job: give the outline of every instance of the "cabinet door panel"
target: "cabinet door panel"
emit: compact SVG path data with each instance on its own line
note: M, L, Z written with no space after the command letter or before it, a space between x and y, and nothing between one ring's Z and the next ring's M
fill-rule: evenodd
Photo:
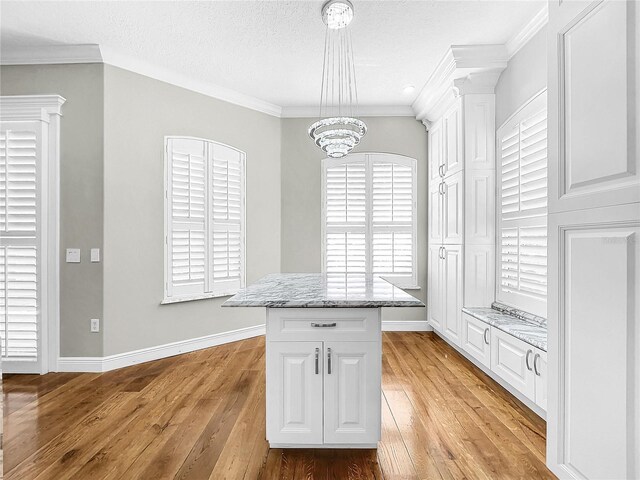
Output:
M437 122L430 128L428 136L429 144L429 184L435 183L439 183L441 170L440 168L443 163L443 143L442 145L443 140L442 121Z
M533 371L534 347L494 327L491 331L491 367L492 371L502 378L512 386L530 399L535 401L535 377Z
M443 322L442 317L443 313L442 296L442 260L440 257L442 250L442 245L429 245L428 272L428 303L427 307L429 323L433 326L434 329L441 332L443 328Z
M443 243L448 244L462 244L463 240L463 229L464 217L463 212L464 204L463 171L459 172L449 177L445 178L443 201Z
M442 295L444 311L443 316L444 322L443 326L444 334L449 338L451 342L460 345L462 305L462 286L463 268L462 245L445 245L443 252L444 259L442 262L442 280L441 285L443 289Z
M495 170L470 170L465 172L466 179L465 180L465 244L485 245L494 244L496 227L495 222L495 199L496 195L495 178Z
M449 176L458 172L462 169L463 159L462 154L463 150L462 145L462 128L460 103L458 100L455 106L446 113L443 118L444 138L444 170L445 176Z
M535 384L535 403L545 411L547 407L547 394L548 390L547 385L548 381L547 374L547 356L546 352L536 349L535 352L534 362Z
M324 442L330 444L363 443L376 443L380 438L381 396L380 382L381 366L381 347L379 342L324 342L326 351L324 384L325 392L325 411Z
M428 224L429 243L441 244L443 240L443 232L442 228L443 218L442 213L443 197L441 193L440 183L431 184L429 191L428 214L429 219Z
M267 438L272 443L319 444L323 443L323 419L322 342L267 342ZM318 368L316 371L316 350L318 354Z
M462 338L461 345L464 350L486 366L490 368L491 362L490 334L491 327L487 324L465 313L462 313Z
M637 26L640 19L637 2L606 1L602 2L564 2L558 6L553 4L550 28L553 32L549 37L549 141L550 191L549 206L550 212L623 204L640 201L640 131L636 120L640 115L640 104L636 91L640 81L637 73L640 66L640 32Z

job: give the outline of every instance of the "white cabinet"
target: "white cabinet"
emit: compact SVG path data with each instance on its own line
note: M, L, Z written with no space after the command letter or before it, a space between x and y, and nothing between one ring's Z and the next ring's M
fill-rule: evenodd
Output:
M442 186L442 232L444 244L463 244L464 210L464 202L463 171L458 172L444 179Z
M333 444L360 444L375 443L380 437L381 390L380 392L381 356L379 344L375 342L325 342L324 407L324 443Z
M428 140L429 138L429 184L438 183L444 174L443 171L443 137L442 120L433 124L429 130Z
M323 434L323 401L322 342L270 342L267 350L267 381L266 396L268 417L267 422L267 438L272 442L298 444L322 444Z
M461 347L483 365L489 368L491 367L491 327L487 324L463 312L462 317L462 332Z
M429 191L428 212L428 226L429 244L441 244L443 237L443 206L442 183L443 182L430 185Z
M451 341L457 345L460 344L462 306L462 288L463 268L462 245L447 245L442 247L442 268L441 293L443 313L443 333Z
M533 361L533 369L535 376L535 403L544 410L546 411L547 405L548 388L547 365L547 356L546 352L536 349Z
M506 381L514 388L530 399L535 399L535 378L533 371L534 347L496 328L492 328L491 331L491 370Z
M266 372L267 410L267 438L272 448L315 448L334 445L338 447L371 448L376 446L381 434L381 325L379 308L267 308L267 368Z
M443 316L442 293L443 289L442 274L443 269L442 262L442 245L429 245L428 268L428 302L427 309L429 322L435 330L441 332L443 328Z
M443 152L444 176L449 176L462 170L463 161L462 128L461 100L457 99L452 107L443 116L442 123L444 130L443 141Z

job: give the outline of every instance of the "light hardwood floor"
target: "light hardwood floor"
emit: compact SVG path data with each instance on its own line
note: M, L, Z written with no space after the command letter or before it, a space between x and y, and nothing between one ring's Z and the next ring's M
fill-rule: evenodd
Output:
M5 375L4 380L4 464L6 480L49 479L231 479L513 479L555 478L545 467L545 423L432 333L383 333L383 431L378 450L269 450L265 438L265 392L264 337L255 338L102 374L50 374L43 376Z

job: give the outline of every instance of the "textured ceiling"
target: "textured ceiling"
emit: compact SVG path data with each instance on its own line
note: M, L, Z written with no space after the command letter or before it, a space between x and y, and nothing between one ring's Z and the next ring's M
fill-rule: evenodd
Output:
M199 80L235 90L281 106L300 106L317 105L319 98L324 28L320 15L321 1L219 1L205 2L183 1L129 1L43 2L3 0L0 5L2 49L16 45L97 44L155 65L174 70ZM362 1L354 0L355 18L351 23L360 105L409 105L449 46L455 44L504 43L543 7L544 0L526 1L511 0L499 1ZM416 93L403 95L403 87L409 84L416 85Z

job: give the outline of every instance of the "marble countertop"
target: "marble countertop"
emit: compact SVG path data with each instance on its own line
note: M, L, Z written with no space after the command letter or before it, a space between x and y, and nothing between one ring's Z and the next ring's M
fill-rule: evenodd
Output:
M334 274L307 273L303 274L291 273L287 274L269 274L227 300L222 306L227 307L261 307L284 308L366 308L389 307L425 307L424 303L385 280L375 276Z
M470 315L520 339L546 352L547 350L547 329L546 324L537 323L530 321L521 319L505 313L489 308L463 307L462 311Z

